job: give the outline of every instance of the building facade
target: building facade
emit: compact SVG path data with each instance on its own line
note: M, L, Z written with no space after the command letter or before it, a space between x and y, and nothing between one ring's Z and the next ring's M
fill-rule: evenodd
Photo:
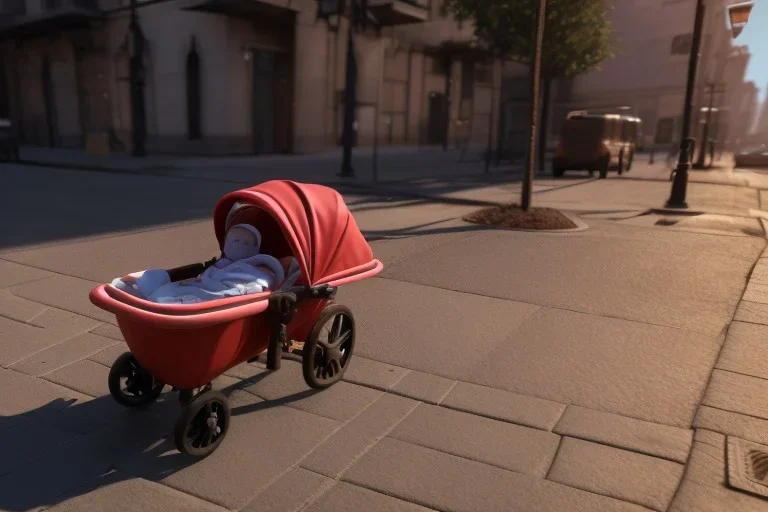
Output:
M317 0L139 0L138 17L146 45L144 87L148 152L194 154L256 154L317 152L339 145L342 132L347 38L346 17L329 24L317 18ZM92 137L109 137L111 151L130 151L132 127L130 65L132 47L129 0L0 0L0 114L13 118L23 143L56 147L84 147ZM496 137L502 67L473 50L471 26L462 28L442 14L439 0L368 0L372 13L383 26L356 33L357 79L356 144L427 145L466 145Z
M642 144L647 147L670 147L679 143L690 52L692 43L696 0L623 0L614 3L615 9L610 15L614 26L615 57L604 63L601 70L579 76L572 80L560 83L553 110L552 139L557 138L567 111L584 109L596 112L626 113L642 119ZM722 0L707 0L694 97L693 136L700 140L703 135L707 109L711 100L709 91L714 90L714 105L718 113L709 131L710 138L716 136L720 144L735 142L748 126L745 120L736 113L740 95L745 91L744 78L750 52L744 47L734 47L727 23L727 2Z

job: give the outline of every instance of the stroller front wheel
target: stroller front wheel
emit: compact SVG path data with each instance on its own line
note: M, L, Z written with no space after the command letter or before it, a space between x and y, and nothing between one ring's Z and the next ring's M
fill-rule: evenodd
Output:
M177 449L182 453L198 457L204 457L216 450L223 440L228 431L231 415L231 410L226 397L218 391L208 391L194 397L191 403L185 406L183 411L177 421L174 431L174 438Z
M108 382L110 393L117 403L127 407L142 407L155 402L162 392L165 384L159 381L142 367L131 352L126 352L115 360L109 373Z
M304 379L308 386L315 389L324 389L338 382L342 377L348 366L353 353L355 342L355 322L351 311L348 307L337 304L332 304L324 309L311 331L304 345L302 352L302 366Z

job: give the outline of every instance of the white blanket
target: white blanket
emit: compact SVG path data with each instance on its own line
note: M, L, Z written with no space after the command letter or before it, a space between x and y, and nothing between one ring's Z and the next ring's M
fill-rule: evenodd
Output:
M196 303L228 297L257 293L272 290L285 279L285 273L279 261L274 257L264 254L258 254L249 258L232 262L225 259L208 268L199 277L177 282L171 282L167 272L163 270L149 270L135 276L135 281L127 284L124 278L115 280L112 284L120 289L154 302L168 304L185 304Z

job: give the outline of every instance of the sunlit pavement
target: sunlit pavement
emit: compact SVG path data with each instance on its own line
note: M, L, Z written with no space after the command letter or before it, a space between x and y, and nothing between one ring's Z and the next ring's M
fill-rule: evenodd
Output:
M766 510L765 500L726 487L725 434L768 443L768 376L764 368L768 330L767 259L759 259L766 244L759 222L716 228L655 222L645 211L663 204L670 187L664 180L592 179L582 176L537 179L534 203L579 211L590 229L560 234L483 229L459 220L478 205L352 192L344 196L385 269L380 277L340 289L338 301L352 307L359 331L355 355L344 381L320 393L308 393L297 365L286 361L279 372L267 375L261 363L239 365L213 384L228 391L234 410L232 429L218 451L203 461L179 455L168 437L180 408L171 393L147 411L126 411L108 397L106 377L113 360L127 348L113 317L88 303L89 288L130 271L207 260L217 252L210 214L216 199L241 185L229 182L4 166L0 214L11 221L0 225L0 415L0 510L130 510L417 511L531 511ZM760 192L754 188L690 183L690 201L698 208L741 220L760 207ZM429 181L433 194L500 202L517 200L519 183L460 184ZM628 176L656 173L639 165Z

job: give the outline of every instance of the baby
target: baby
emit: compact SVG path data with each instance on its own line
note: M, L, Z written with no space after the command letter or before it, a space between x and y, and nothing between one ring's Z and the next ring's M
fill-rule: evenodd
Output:
M187 304L272 290L278 284L284 280L285 274L282 264L274 257L259 253L261 242L261 233L250 224L238 224L228 230L223 251L223 257L197 277L172 283L168 271L157 269L147 270L142 273L113 280L112 285L131 294L154 302L168 304Z

